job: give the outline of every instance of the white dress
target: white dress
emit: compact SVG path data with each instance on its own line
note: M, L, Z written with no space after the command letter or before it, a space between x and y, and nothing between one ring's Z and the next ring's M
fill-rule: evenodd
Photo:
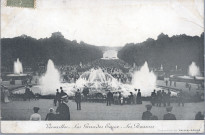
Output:
M35 121L40 121L41 119L41 115L37 113L35 113L30 116L30 120Z

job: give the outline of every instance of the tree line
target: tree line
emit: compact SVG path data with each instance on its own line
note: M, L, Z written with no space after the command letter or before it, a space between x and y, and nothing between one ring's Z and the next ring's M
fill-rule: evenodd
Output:
M203 71L204 67L204 37L204 33L201 34L201 36L188 36L184 34L182 35L178 35L170 37L169 36L162 33L163 34L160 34L156 40L150 38L145 41L141 43L129 43L124 46L118 53L118 57L126 62L133 65L134 62L137 66L141 66L146 61L148 62L149 66L155 68L159 68L162 64L165 70L169 71L175 69L175 68L177 64L177 67L185 71L187 71L188 67L191 63L193 60L199 66L202 71Z
M1 39L2 59L2 68L6 68L11 70L12 72L13 68L13 63L18 57L22 63L24 67L30 67L34 70L38 70L38 67L42 65L43 67L47 63L48 59L52 59L56 65L70 65L79 64L80 62L85 63L93 61L102 57L103 55L102 51L97 47L93 45L87 44L83 42L78 43L75 41L66 40L60 32L55 32L57 33L53 33L51 37L47 38L39 39L37 39L24 35L18 37L12 38L5 38Z

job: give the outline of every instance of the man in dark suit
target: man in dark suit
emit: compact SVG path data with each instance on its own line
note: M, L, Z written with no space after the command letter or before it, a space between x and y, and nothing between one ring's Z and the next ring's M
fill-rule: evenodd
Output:
M107 106L111 106L111 102L113 98L113 94L109 91L107 94Z
M156 90L154 90L151 94L151 102L153 106L155 106L156 98Z
M142 119L143 120L150 120L152 116L152 113L150 112L152 107L152 105L146 105L147 111L143 112Z
M163 120L176 120L176 119L175 115L171 113L173 107L169 106L165 109L167 110L167 114L164 115Z
M77 104L77 110L81 110L81 94L79 88L75 94L75 100Z
M167 105L170 106L171 94L170 90L168 88L167 99Z
M142 104L141 94L140 89L138 89L137 98L137 104Z
M166 93L163 89L161 95L162 93L162 101L165 108L166 104L167 94Z

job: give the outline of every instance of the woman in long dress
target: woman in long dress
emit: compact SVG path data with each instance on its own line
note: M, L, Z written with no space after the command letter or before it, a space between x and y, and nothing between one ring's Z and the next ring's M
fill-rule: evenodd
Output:
M10 94L7 88L4 92L4 102L6 103L10 102L8 96L9 98Z

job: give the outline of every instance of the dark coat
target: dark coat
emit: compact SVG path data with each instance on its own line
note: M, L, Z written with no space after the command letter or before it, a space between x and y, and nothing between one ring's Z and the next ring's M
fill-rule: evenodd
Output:
M56 99L58 102L61 98L61 97L59 92L56 92Z
M108 92L107 97L108 100L112 100L113 98L113 94L110 92Z
M80 92L76 92L75 95L75 101L77 102L81 102L81 93Z
M176 120L176 118L174 114L168 113L164 115L163 120Z
M152 115L153 114L149 111L145 111L144 113L143 111L142 120L150 120Z
M56 117L54 113L49 113L46 115L46 119L44 120L56 120Z
M69 108L65 103L61 103L56 110L56 112L59 112L59 119L62 120L70 120L70 113Z
M138 92L137 95L137 104L142 104L141 93L142 92Z

